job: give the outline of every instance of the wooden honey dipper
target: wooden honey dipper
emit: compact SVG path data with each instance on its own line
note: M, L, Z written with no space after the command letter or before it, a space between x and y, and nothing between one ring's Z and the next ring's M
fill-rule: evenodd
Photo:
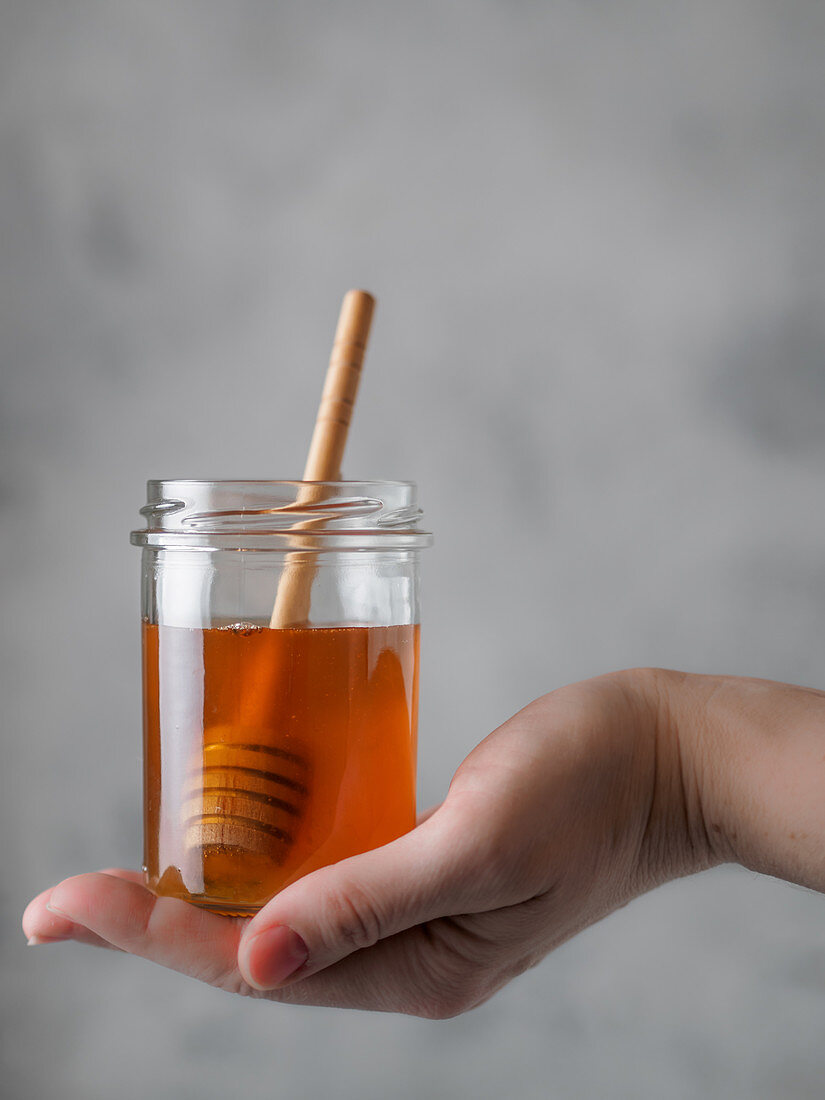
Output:
M242 718L237 728L222 726L205 733L205 744L190 770L182 808L187 850L253 853L277 863L282 862L291 846L310 786L309 762L306 756L260 739L261 731L272 732L277 690L271 669L255 668L253 681L242 702ZM296 504L316 503L324 497L324 486L313 483L338 480L368 338L375 301L371 294L353 289L344 296L303 477ZM305 625L309 617L310 595L316 568L311 556L299 551L289 554L279 580L269 627L284 628ZM309 520L295 526L309 529L319 521Z

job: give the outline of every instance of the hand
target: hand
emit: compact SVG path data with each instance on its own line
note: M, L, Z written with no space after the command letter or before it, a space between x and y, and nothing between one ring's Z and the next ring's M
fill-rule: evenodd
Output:
M448 1017L478 1004L565 939L657 881L657 873L647 866L646 835L654 781L654 716L639 685L627 673L560 690L528 706L478 746L458 770L445 801L410 833L382 848L314 872L285 889L251 920L221 917L177 900L153 897L135 872L113 870L71 878L33 900L23 916L24 931L38 942L71 939L134 953L228 990L283 1001L405 1012L428 1017Z
M177 900L153 897L135 872L111 871L70 878L31 902L23 918L24 931L37 942L71 939L137 954L227 990L287 1002L378 1009L441 1019L472 1009L567 938L661 881L730 859L825 890L820 839L825 833L822 785L825 744L825 693L763 682L633 670L561 689L529 705L479 745L459 768L444 802L408 835L382 848L314 872L282 891L251 920L221 917Z

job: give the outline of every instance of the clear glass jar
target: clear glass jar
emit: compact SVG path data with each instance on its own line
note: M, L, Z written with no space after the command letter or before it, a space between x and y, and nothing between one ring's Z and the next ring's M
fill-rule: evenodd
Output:
M143 547L142 588L144 736L144 869L148 886L158 894L177 897L222 913L251 914L290 882L315 869L391 841L414 826L419 632L419 555L432 538L421 529L414 484L405 482L177 481L149 481L145 529L132 532L132 542Z

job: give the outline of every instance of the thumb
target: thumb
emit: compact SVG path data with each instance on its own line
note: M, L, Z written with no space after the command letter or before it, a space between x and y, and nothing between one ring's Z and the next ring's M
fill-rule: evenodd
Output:
M484 891L478 850L466 819L462 820L444 804L418 827L390 844L316 871L292 884L270 901L247 925L239 946L238 963L245 980L257 989L274 989L290 979L299 980L389 936L435 918L491 907L480 896Z

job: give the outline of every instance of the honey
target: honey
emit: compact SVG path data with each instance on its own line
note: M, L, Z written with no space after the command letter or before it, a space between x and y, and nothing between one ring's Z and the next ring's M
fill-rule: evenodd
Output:
M417 624L280 628L242 622L204 628L158 625L143 621L144 732L144 868L148 886L159 894L180 898L225 914L252 914L278 891L310 871L387 843L414 826L419 630Z

